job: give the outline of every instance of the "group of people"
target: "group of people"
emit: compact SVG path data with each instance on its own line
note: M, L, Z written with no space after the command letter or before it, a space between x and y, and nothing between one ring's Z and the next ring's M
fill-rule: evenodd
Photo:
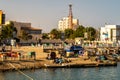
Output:
M61 56L62 57L57 57L56 53L54 52L50 52L52 53L48 54L46 59L51 60L53 60L53 63L60 64L65 63L68 62L66 63L71 62L71 60L65 59L65 58Z

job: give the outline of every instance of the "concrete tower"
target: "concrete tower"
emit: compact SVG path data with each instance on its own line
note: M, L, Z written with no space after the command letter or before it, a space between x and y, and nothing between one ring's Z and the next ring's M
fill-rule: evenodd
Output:
M68 15L69 21L69 29L73 29L73 18L72 9L72 5L70 3L69 8L69 17Z

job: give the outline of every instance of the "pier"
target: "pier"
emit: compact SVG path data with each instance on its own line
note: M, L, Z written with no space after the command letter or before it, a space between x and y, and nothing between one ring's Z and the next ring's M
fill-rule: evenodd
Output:
M53 63L53 60L45 60L47 59L36 60L22 61L12 61L0 62L0 71L8 71L23 70L38 69L45 68L80 68L95 67L100 67L113 66L117 66L117 62L113 61L109 61L99 62L87 60L82 60L79 58L72 58L70 63L65 63L59 64Z

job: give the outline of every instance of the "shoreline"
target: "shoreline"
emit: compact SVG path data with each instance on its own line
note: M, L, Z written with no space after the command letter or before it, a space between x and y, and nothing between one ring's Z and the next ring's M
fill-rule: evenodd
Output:
M50 68L85 68L94 67L92 68L97 67L104 67L113 66L117 66L117 62L105 62L101 63L90 61L78 61L80 62L76 61L73 61L69 63L64 63L60 64L52 63L52 60L48 60L42 59L44 60L36 60L22 61L12 61L0 62L0 71L4 71L2 72L6 71L10 71L23 70L28 70L35 69L33 70L37 69Z
M67 58L71 60L71 62L59 64L53 63L53 60L47 60L46 58L49 53L47 53L43 52L43 51L42 47L34 47L28 46L25 46L21 47L17 47L19 48L13 47L13 51L17 51L16 52L18 51L22 53L22 54L27 54L32 51L35 51L36 53L36 60L35 60L32 58L25 58L24 60L24 58L20 60L19 58L8 58L8 60L3 60L5 61L0 60L0 71L7 71L22 70L38 69L45 68L85 68L94 67L92 68L97 67L104 67L113 66L117 66L117 61L113 61L105 60L101 62L98 62L93 59L89 60L87 56L80 56L76 58ZM58 55L55 57L60 57L60 56L56 51L56 55ZM24 56L28 57L26 55Z

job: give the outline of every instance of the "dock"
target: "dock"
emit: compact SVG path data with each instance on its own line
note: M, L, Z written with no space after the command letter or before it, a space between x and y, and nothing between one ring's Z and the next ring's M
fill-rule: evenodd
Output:
M45 65L46 68L84 68L95 67L99 67L112 66L117 66L117 63L104 63L96 64L98 63L95 63L91 64L69 64L55 65Z
M15 61L1 62L0 65L0 71L8 71L23 70L29 70L33 69L36 70L34 69L49 68L82 68L97 67L104 67L113 66L117 66L117 62L114 61L110 62L112 61L108 62L110 61L106 62L108 61L102 62L98 63L100 62L91 61L85 60L87 61L78 61L78 59L74 59L72 62L68 63L57 64L52 62L52 60L48 60L42 59L44 60L33 60L29 61L31 60L27 61Z
M53 64L49 63L43 65L45 66L42 67L49 68L82 68L95 67L102 67L113 66L117 66L117 62L115 61L109 61L99 62L88 60L77 61L80 59L76 59L71 62L69 63L56 64L52 63Z

